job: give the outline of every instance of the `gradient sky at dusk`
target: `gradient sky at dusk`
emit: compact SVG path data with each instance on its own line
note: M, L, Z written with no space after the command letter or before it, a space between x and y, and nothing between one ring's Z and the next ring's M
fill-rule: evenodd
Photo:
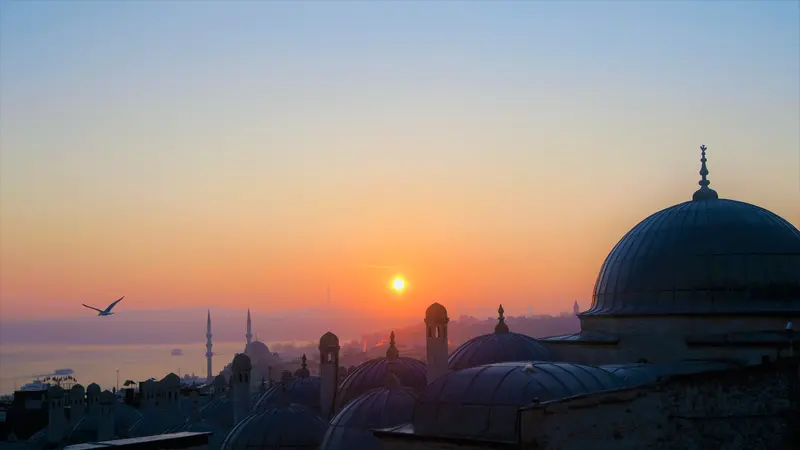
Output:
M385 314L419 314L433 300L451 308L503 302L510 316L528 311L555 312L569 309L575 298L587 306L598 268L616 241L641 219L662 208L688 200L698 184L699 144L707 144L711 184L722 196L758 204L800 226L800 7L797 2L348 2L208 1L0 2L0 312L2 319L85 314L80 302L103 305L125 294L120 310L201 306L250 307L263 312L324 304L328 281L337 307L361 306ZM406 274L410 289L400 298L386 288L395 272Z

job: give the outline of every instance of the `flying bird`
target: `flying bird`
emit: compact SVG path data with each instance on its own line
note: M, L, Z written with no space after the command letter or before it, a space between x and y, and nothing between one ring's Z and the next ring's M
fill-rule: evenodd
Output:
M109 305L105 310L102 310L98 308L84 304L81 304L85 307L93 310L98 311L98 316L108 316L113 314L115 313L111 312L112 308L118 303L124 299L124 296L123 296Z

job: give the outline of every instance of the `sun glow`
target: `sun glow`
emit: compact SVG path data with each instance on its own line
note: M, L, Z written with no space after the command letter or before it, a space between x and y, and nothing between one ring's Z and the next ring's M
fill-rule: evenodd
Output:
M406 286L406 282L403 278L398 276L392 282L392 287L395 291L400 292L404 290Z

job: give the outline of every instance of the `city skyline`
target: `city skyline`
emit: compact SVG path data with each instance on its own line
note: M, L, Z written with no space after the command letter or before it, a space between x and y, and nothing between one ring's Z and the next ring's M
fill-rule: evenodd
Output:
M328 285L334 306L385 316L413 316L431 302L489 308L500 303L519 314L569 311L576 298L587 307L602 260L625 233L651 213L690 199L697 187L701 144L707 144L711 185L722 196L756 204L800 225L800 145L800 42L795 3L605 3L378 3L316 4L313 9L282 2L202 3L100 3L4 2L0 7L0 275L0 300L3 319L80 316L89 313L79 303L105 304L125 294L116 318L128 310L222 305L277 312L288 302L299 309L325 305ZM400 296L386 287L397 273L404 276L409 286Z

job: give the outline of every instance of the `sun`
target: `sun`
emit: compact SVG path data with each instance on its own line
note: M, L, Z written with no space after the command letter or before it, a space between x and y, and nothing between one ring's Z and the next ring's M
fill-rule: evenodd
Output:
M392 287L395 291L400 292L404 290L406 286L406 282L403 278L398 276L392 281Z

